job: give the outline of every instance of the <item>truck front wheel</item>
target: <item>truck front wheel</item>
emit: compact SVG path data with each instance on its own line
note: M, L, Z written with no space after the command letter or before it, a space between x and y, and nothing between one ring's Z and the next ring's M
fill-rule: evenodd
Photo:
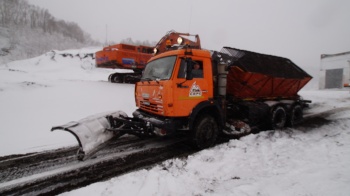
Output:
M195 146L199 149L204 149L214 145L216 141L218 134L218 127L217 123L213 117L208 115L203 115L198 118L195 124L194 129L194 134L193 138Z

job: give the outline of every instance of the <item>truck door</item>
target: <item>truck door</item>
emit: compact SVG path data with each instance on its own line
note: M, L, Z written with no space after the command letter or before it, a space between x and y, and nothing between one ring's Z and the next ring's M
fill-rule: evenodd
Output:
M212 88L212 84L210 64L210 60L206 59L196 59L192 58L192 79L186 79L187 69L188 60L182 59L179 66L174 78L175 83L174 96L174 112L175 116L189 116L194 107L200 103L207 100L213 96L212 91L208 88Z

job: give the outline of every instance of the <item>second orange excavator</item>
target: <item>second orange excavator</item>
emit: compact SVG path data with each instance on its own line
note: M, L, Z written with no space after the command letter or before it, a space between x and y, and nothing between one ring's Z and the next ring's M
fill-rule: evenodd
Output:
M113 73L109 75L108 81L114 83L135 83L140 81L142 73L148 60L155 55L162 53L169 50L178 49L183 47L186 45L190 45L194 49L201 49L200 39L198 35L192 35L188 33L180 33L172 30L166 33L158 42L155 47L146 46L138 45L122 44L122 43L102 48L103 50L96 52L96 67L101 68L122 69L131 70L134 72L125 72L123 73L119 72ZM194 41L190 40L194 37Z

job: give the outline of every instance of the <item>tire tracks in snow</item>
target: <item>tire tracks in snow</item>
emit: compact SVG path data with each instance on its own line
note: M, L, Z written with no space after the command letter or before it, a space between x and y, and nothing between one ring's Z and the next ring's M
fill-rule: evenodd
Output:
M117 140L103 149L87 160L82 162L76 160L74 152L78 148L59 149L59 150L13 157L6 159L2 158L0 162L1 181L0 188L0 195L14 195L31 194L35 195L46 194L57 194L71 190L113 177L127 172L154 164L176 156L185 156L194 152L184 137L164 138L154 138L142 140L134 137L129 137L121 141Z

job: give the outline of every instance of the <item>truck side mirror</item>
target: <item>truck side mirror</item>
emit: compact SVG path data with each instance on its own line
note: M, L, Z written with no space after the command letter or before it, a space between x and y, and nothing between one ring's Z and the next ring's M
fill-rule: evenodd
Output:
M187 65L186 70L186 80L192 80L193 78L192 71L194 63L191 58L186 58L186 67Z

